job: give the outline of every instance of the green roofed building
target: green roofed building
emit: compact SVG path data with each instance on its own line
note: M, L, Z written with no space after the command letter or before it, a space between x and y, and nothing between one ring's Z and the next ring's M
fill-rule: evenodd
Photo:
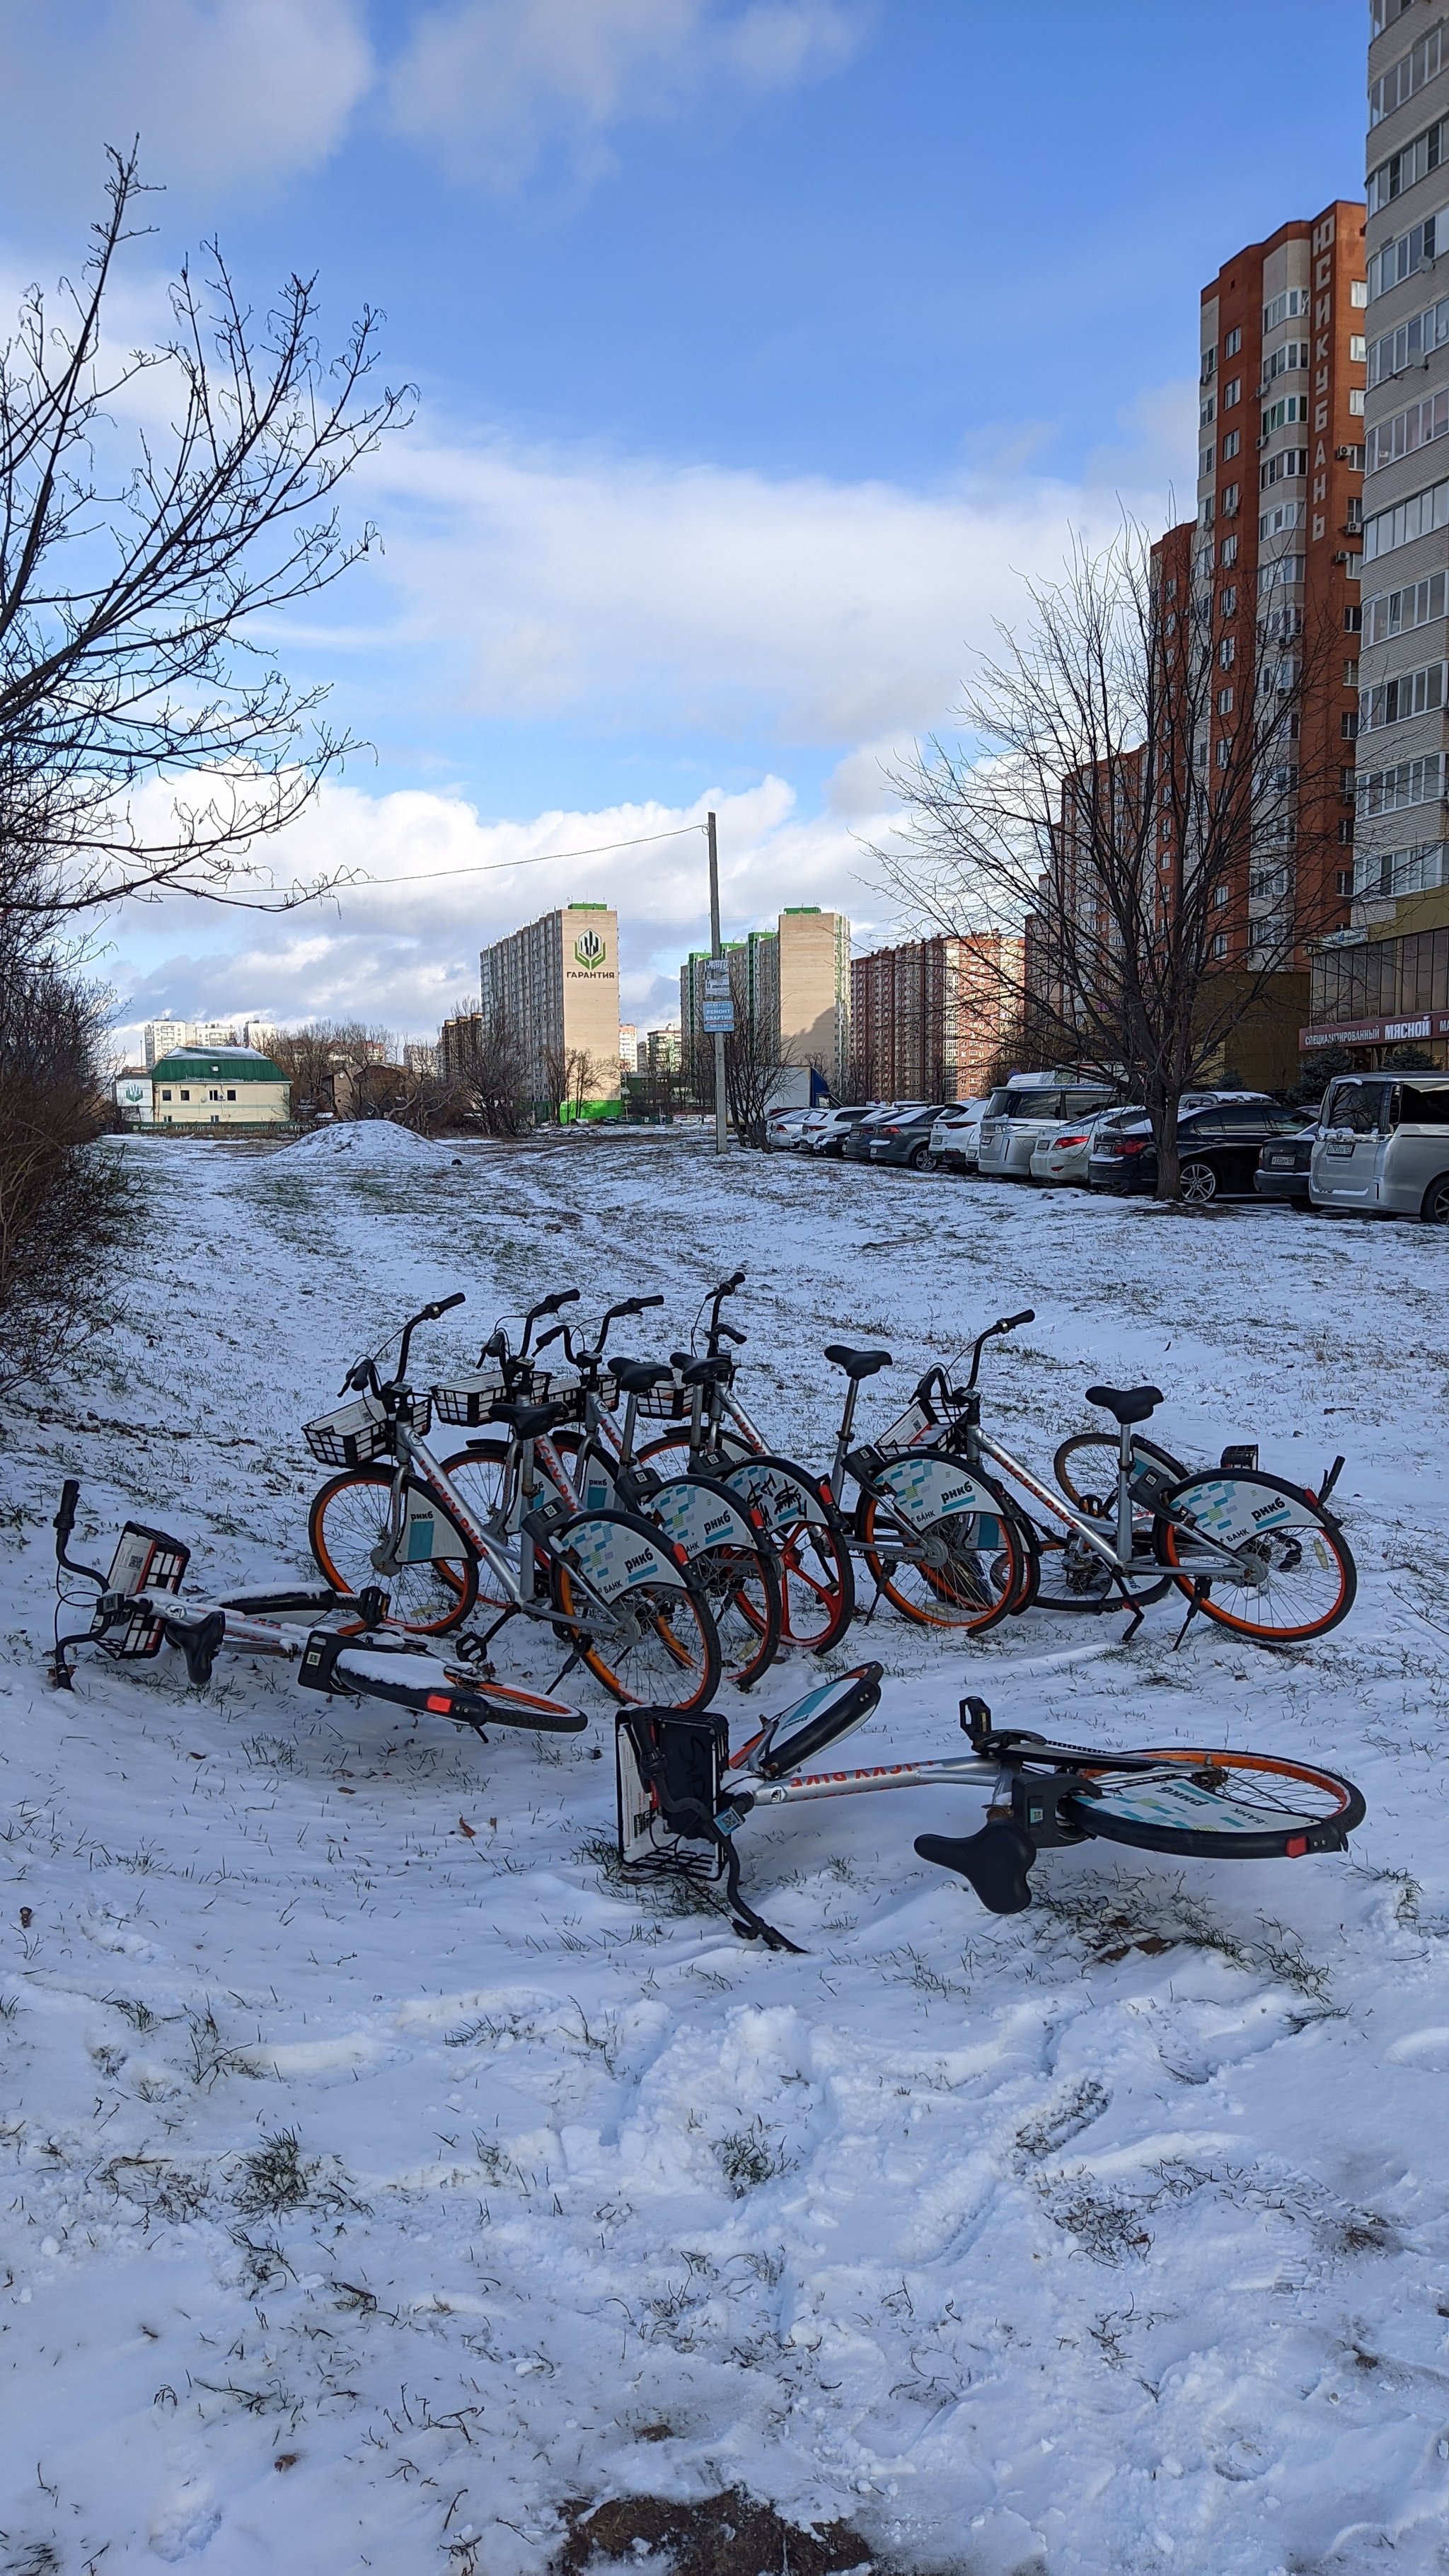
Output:
M152 1124L183 1126L250 1126L286 1123L290 1113L290 1082L279 1066L257 1049L235 1046L174 1049L156 1062L151 1071Z

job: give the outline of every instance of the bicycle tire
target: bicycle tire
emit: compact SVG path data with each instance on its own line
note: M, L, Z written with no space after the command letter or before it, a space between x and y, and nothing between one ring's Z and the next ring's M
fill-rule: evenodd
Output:
M1242 1573L1205 1561L1194 1569L1185 1532L1161 1516L1155 1533L1158 1557L1183 1595L1193 1598L1199 1574L1204 1579L1199 1605L1205 1615L1237 1634L1267 1645L1298 1643L1329 1632L1347 1616L1356 1595L1357 1568L1339 1525L1305 1489L1260 1471L1218 1470L1189 1477L1163 1497L1164 1506L1197 1515L1206 1535L1252 1545ZM1299 1615L1283 1617L1301 1571ZM1291 1533L1306 1529L1314 1534L1306 1551ZM1245 1615L1245 1605L1256 1596L1262 1604L1256 1616ZM1268 1615L1275 1601L1279 1616Z
M915 1533L924 1541L940 1534L948 1551L947 1566L935 1566L892 1555L889 1545L873 1544L884 1506L868 1493L861 1497L857 1527L866 1550L865 1560L881 1595L915 1625L956 1633L983 1634L1008 1615L1031 1578L1028 1546L1022 1524L999 1488L977 1472L974 1481L990 1494L996 1509L993 1521L978 1512L952 1514Z
M722 1666L719 1639L707 1601L693 1588L647 1578L630 1584L619 1608L621 1635L611 1643L592 1634L600 1617L585 1585L561 1553L550 1558L555 1605L572 1624L575 1649L590 1671L620 1704L663 1707L685 1712L706 1708L719 1686ZM609 1511L580 1514L556 1531L553 1544L562 1551L592 1523L626 1528L658 1553L668 1548L663 1536L634 1515Z
M1114 1510L1119 1443L1116 1433L1090 1432L1073 1436L1059 1444L1053 1459L1053 1473L1066 1498L1078 1509L1095 1518L1090 1506L1100 1498L1094 1489L1085 1493L1079 1488L1069 1470L1069 1463L1088 1451L1096 1453L1109 1471L1103 1491L1109 1497L1103 1517L1111 1517ZM1189 1466L1150 1440L1134 1431L1131 1445L1178 1480L1190 1475Z
M763 1514L767 1536L779 1566L782 1641L798 1651L826 1654L844 1637L854 1617L856 1605L854 1571L846 1533L838 1511L815 1477L795 1462L767 1453L753 1454L723 1472L718 1480L758 1504Z
M441 1635L458 1626L469 1615L477 1600L477 1561L465 1534L429 1494L430 1508L457 1534L458 1557L403 1565L393 1577L380 1576L372 1562L371 1549L381 1544L390 1526L393 1474L384 1468L358 1468L333 1477L314 1497L308 1519L309 1545L324 1578L338 1595L346 1598L380 1582L389 1593L389 1623L411 1634ZM406 1484L426 1493L419 1480L409 1477Z
M510 1447L507 1437L498 1433L475 1440L442 1462L444 1472L455 1482L475 1515L486 1527L496 1510ZM512 1606L511 1596L504 1593L491 1567L479 1560L476 1565L476 1599L486 1612L498 1612Z
M763 1532L747 1535L738 1527L733 1538L701 1550L687 1551L688 1572L708 1600L719 1639L724 1673L741 1690L751 1689L776 1659L782 1641L783 1606L778 1562ZM553 1435L587 1510L615 1507L618 1501L614 1461L587 1442L583 1432L565 1431ZM742 1500L717 1480L686 1467L680 1476L666 1479L671 1486L686 1484L720 1496L739 1514ZM683 1534L669 1529L666 1514L657 1514L648 1495L626 1506L650 1522L661 1518L667 1535L684 1543ZM598 1479L586 1469L584 1485L578 1483L577 1463L586 1447Z
M1140 1575L1130 1572L1120 1579L1079 1541L1035 1529L1037 1571L1028 1606L1061 1613L1093 1615L1148 1607L1165 1597L1172 1585L1172 1578L1155 1564Z
M1080 1770L1101 1785L1100 1796L1063 1799L1063 1812L1089 1836L1183 1858L1271 1859L1342 1848L1348 1835L1364 1820L1365 1800L1353 1782L1317 1766L1273 1756L1206 1748L1144 1748L1143 1757L1164 1766L1158 1779L1139 1770L1114 1773L1109 1762L1096 1769L1089 1754L1082 1756ZM1273 1797L1268 1781L1285 1783L1284 1800ZM1178 1823L1162 1811L1176 1805L1184 1820ZM1158 1814L1140 1812L1156 1804Z

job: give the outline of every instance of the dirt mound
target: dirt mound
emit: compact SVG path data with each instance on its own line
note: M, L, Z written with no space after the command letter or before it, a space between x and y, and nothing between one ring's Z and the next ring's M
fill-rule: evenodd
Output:
M555 2564L556 2576L581 2576L595 2564L639 2559L644 2550L665 2554L672 2576L761 2576L761 2571L776 2571L778 2576L843 2576L844 2570L870 2570L870 2553L861 2536L842 2520L803 2528L784 2522L773 2509L736 2488L691 2504L646 2496L621 2498L592 2507L582 2502L568 2509L569 2537Z

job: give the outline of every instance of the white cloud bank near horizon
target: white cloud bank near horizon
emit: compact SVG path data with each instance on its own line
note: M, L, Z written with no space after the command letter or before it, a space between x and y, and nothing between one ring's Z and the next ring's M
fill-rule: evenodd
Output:
M353 885L324 904L272 921L175 902L133 908L115 927L111 971L130 1025L167 1007L193 1017L253 1009L283 1020L356 1015L419 1037L476 981L478 947L572 896L604 896L620 908L626 1016L669 1017L668 982L707 924L702 842L642 846L582 862L442 878L436 873L646 837L720 814L726 924L734 934L797 901L844 908L874 944L891 935L893 912L868 886L865 844L891 827L885 772L921 735L944 728L974 655L991 648L995 622L1029 612L1023 577L1051 580L1074 531L1102 544L1120 527L1123 505L1160 517L1166 455L1192 439L1192 387L1172 387L1140 403L1090 486L978 472L936 493L562 451L414 433L366 468L366 499L386 528L387 558L348 598L366 624L286 631L312 664L337 671L339 712L380 659L390 691L389 719L404 736L443 714L455 738L470 724L556 726L576 775L580 741L599 740L611 768L621 739L654 747L667 773L679 748L738 772L720 746L772 744L748 793L611 801L502 822L462 788L369 792L353 780L328 785L305 818L267 853L280 882L345 871L403 886ZM792 769L818 774L822 755L832 772L818 811L803 811Z

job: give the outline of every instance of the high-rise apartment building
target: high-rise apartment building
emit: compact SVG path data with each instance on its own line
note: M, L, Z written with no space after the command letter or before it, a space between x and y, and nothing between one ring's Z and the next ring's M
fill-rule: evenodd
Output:
M236 1021L184 1021L170 1017L143 1024L142 1033L144 1061L147 1069L178 1047L207 1048L238 1046L263 1053L278 1033L274 1023L246 1014Z
M851 971L851 1089L861 1098L964 1099L981 1096L995 1077L998 1057L1011 1046L1019 1030L1024 942L994 934L960 938L938 935L854 959Z
M1294 920L1320 934L1347 922L1352 879L1354 737L1358 729L1364 441L1365 277L1364 208L1338 200L1312 220L1292 221L1229 260L1202 293L1198 505L1192 569L1195 621L1212 658L1214 685L1207 740L1195 747L1200 766L1212 767L1217 745L1253 707L1261 656L1277 660L1302 636L1311 672L1286 765L1303 780L1296 819L1275 794L1272 844L1244 852L1244 883L1225 915L1222 961L1226 966L1303 962L1290 937Z
M741 941L721 943L729 964L736 1016L753 1018L797 1067L817 1067L836 1092L849 1062L850 921L841 913L801 905L781 911L774 931L754 930ZM681 1028L686 1059L703 1036L703 970L709 951L695 951L681 966Z
M1449 892L1444 859L1449 678L1449 443L1449 359L1449 299L1435 265L1449 247L1449 27L1420 0L1371 0L1368 74L1365 466L1357 804L1351 923L1314 957L1308 1045L1352 1044L1373 1062L1380 1046L1429 1040L1441 1062L1449 1029Z
M554 1095L565 1058L587 1056L591 1068L583 1096L591 1109L618 1100L620 1088L617 914L603 902L576 902L490 945L480 953L481 1004L484 1020L504 1023L522 1046L531 1094L540 1101Z

